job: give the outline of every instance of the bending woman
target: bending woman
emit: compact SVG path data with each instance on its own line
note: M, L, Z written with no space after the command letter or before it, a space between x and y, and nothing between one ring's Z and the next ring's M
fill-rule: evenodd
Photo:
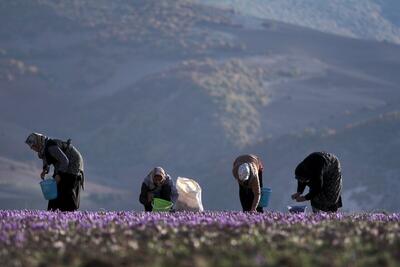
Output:
M37 152L38 156L43 162L43 169L41 175L42 180L50 169L50 165L54 166L53 178L56 180L57 184L58 197L54 200L50 200L48 204L48 210L73 211L78 210L80 203L80 186L83 190L84 182L84 166L83 159L79 151L71 144L69 139L67 142L56 139L51 139L39 133L31 133L25 141L33 151Z
M335 212L342 207L341 190L342 192L342 179L340 163L338 159L335 155L325 152L314 152L305 158L295 169L295 176L298 182L297 192L291 196L298 202L310 201L314 212L322 211L329 212ZM306 186L310 189L308 194L302 196Z
M175 203L178 197L177 191L173 181L170 176L166 173L164 169L160 167L155 167L147 176L144 180L141 187L141 192L139 198L140 203L144 206L145 211L152 211L152 206L151 204L154 198L160 198Z
M258 206L260 201L261 195L261 190L263 186L262 175L263 177L263 165L261 159L254 155L249 154L245 155L242 155L236 158L233 165L232 173L239 185L239 196L243 212L244 211L252 211L263 212L263 208Z

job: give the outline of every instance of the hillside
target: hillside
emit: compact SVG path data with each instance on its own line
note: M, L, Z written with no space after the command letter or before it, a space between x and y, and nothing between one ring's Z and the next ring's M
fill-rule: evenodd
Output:
M262 142L252 148L267 159L266 163L268 171L266 175L266 183L275 190L274 206L278 207L290 204L290 193L295 191L297 185L294 178L294 170L298 163L309 154L315 151L327 151L336 154L341 162L343 175L344 189L344 209L350 211L359 210L396 210L400 200L398 195L392 188L399 188L399 168L398 163L400 159L394 152L400 148L398 137L400 133L400 113L396 111L382 114L360 122L348 125L343 129L326 129L321 131L311 128L296 134Z
M337 34L349 37L391 42L400 44L400 3L395 0L366 0L361 3L357 0L334 0L326 1L304 0L258 0L247 2L236 0L225 0L221 1L203 0L199 0L196 2L206 3L213 6L217 6L234 10L236 12L266 19L270 19L310 28L329 33Z
M0 157L0 193L1 209L47 209L47 204L43 199L39 184L40 180L38 177L41 171L40 166L32 163L27 163L15 161ZM106 187L89 180L85 185L85 189L82 193L82 202L81 209L90 210L106 209L114 206L108 204L111 200L128 204L125 199L130 197L130 191L118 190Z
M264 156L268 171L267 176L277 193L270 208L283 209L285 201L278 198L287 184L279 182L293 167L271 159L270 146L277 147L283 142L301 148L300 141L293 135L314 127L316 133L329 128L338 132L345 131L346 125L359 123L399 109L400 47L395 44L350 38L326 33L303 27L241 14L191 1L70 1L33 0L28 3L20 0L0 3L0 23L8 27L0 27L0 135L0 156L6 160L29 166L38 164L37 157L22 143L32 130L63 139L71 138L84 156L88 181L102 187L99 194L102 201L87 201L85 208L140 209L137 199L141 182L153 166L162 165L173 177L182 176L196 178L203 188L203 197L206 209L238 209L237 186L232 179L230 170L233 159L240 153L257 152ZM13 183L7 178L15 175L24 180L27 174L3 165L1 179ZM396 136L386 136L377 125L376 138L385 138L394 143ZM309 149L318 149L319 137L313 135ZM339 148L344 147L345 139L333 139L332 144ZM342 163L356 166L357 158L350 157ZM300 160L307 151L299 151L290 160ZM362 150L375 160L379 160L373 150ZM397 208L376 202L373 208ZM279 149L278 158L294 149L287 146L287 152ZM360 200L359 207L366 208L367 200ZM395 175L398 170L393 166L387 166ZM357 155L361 145L350 151ZM14 191L15 195L24 194L23 189ZM265 139L269 142L265 150L258 148L264 146ZM372 173L372 166L368 164L366 172ZM7 206L7 197L3 197L2 205ZM354 181L348 188L359 186ZM379 195L387 189L379 189Z

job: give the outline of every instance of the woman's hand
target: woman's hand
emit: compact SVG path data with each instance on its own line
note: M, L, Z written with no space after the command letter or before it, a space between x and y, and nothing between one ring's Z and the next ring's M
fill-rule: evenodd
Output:
M291 197L293 200L297 199L297 197L301 196L301 194L297 192L296 193L291 196Z
M151 203L152 202L154 195L153 197L153 193L149 192L147 194L147 199L148 203Z
M54 179L55 179L57 183L60 183L61 179L61 176L59 175L55 175Z
M257 213L257 210L255 209L250 209L252 210L245 211L245 213Z
M305 197L303 196L298 196L296 199L297 202L302 202L307 201Z
M43 170L40 175L41 179L44 179L46 174L48 173L44 170Z

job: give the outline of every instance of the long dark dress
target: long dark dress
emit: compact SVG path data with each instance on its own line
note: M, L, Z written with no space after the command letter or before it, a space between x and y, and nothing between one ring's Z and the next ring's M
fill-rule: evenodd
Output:
M342 179L340 162L335 155L325 152L314 152L304 159L297 167L295 171L296 179L298 179L298 186L297 193L303 193L306 186L309 186L310 190L305 196L306 199L311 201L312 208L328 212L336 212L342 205L341 193L342 189ZM307 180L307 182L302 182L302 180Z
M58 196L55 200L50 200L48 204L48 210L53 211L57 210L64 211L74 211L78 209L80 205L80 188L83 187L83 160L81 155L77 149L73 146L70 143L55 139L47 139L46 141L43 158L44 165L54 165L54 172L53 177L59 175L61 179L57 185Z
M250 211L252 207L252 205L254 198L254 194L252 188L248 186L239 184L239 196L243 212L244 211ZM258 175L259 182L261 190L263 187L262 174L262 170L259 170ZM262 213L263 211L263 207L258 206L255 211ZM251 179L255 179L255 177L249 178L249 182Z

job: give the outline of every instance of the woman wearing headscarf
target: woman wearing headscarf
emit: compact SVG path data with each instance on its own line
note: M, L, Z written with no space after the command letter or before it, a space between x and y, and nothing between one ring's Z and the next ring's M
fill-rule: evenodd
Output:
M236 158L233 165L232 173L239 185L239 195L242 208L243 211L252 211L263 212L263 208L258 206L260 201L261 195L261 190L263 186L262 175L263 177L263 165L261 159L257 156L250 154L242 155Z
M73 211L78 210L80 203L80 186L83 190L84 182L84 168L83 159L79 151L72 145L70 139L66 142L58 139L51 139L39 133L31 133L25 141L33 151L37 152L38 156L43 162L43 167L41 175L42 180L50 169L50 165L54 165L54 170L53 177L56 181L58 194L57 198L48 202L48 210Z
M295 169L295 176L298 182L297 191L296 193L292 195L292 199L294 199L298 202L310 201L314 212L324 211L325 212L335 212L342 207L341 190L342 192L342 179L340 162L335 155L325 152L314 152L305 158ZM302 196L302 195L307 185L310 189L307 195Z
M153 198L160 198L175 203L178 197L178 194L176 188L172 179L165 171L162 167L156 167L146 176L143 182L141 187L141 191L139 199L140 203L143 204L145 211L152 211L152 204Z

